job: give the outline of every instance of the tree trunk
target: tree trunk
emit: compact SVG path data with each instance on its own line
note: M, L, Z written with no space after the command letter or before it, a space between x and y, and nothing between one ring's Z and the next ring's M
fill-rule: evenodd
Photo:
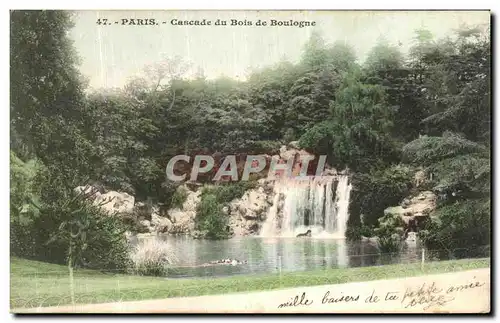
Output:
M69 273L70 287L70 292L71 302L73 306L75 304L74 289L74 281L73 272L72 259L73 261L72 252L72 242L70 241L69 249L68 264Z

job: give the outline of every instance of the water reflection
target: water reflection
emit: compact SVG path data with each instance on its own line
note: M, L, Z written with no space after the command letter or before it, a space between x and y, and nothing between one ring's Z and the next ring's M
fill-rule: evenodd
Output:
M162 239L172 246L180 262L176 267L169 270L169 275L178 277L211 276L271 273L312 270L316 269L370 266L402 262L413 262L418 261L418 251L409 249L397 254L380 255L375 245L365 242L351 243L344 240L330 239L265 238L255 237L248 237L236 239L214 241L206 240L195 240L186 236L171 236L163 235L146 239ZM229 258L248 262L237 266L227 265L203 266L205 264L221 259ZM137 238L132 242L137 244Z

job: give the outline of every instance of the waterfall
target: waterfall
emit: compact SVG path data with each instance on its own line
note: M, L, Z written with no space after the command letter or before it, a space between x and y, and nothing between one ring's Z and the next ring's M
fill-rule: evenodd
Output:
M266 237L275 236L276 230L278 226L278 209L280 194L280 186L276 185L274 190L275 194L273 199L273 203L268 212L266 220L264 223L260 232L260 236Z
M337 233L342 234L343 237L345 237L345 232L347 228L348 215L349 201L351 188L352 188L348 181L348 176L340 176L339 181L337 186L336 197L337 219Z
M260 233L264 237L293 237L310 229L313 237L331 237L344 238L348 217L349 198L351 187L347 174L333 177L320 177L304 179L281 179L276 181L274 190L275 194L274 199ZM334 193L334 183L338 184ZM280 203L284 204L281 208Z

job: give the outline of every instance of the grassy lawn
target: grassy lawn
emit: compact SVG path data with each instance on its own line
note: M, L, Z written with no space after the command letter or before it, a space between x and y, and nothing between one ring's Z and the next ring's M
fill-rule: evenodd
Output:
M75 302L80 304L153 299L214 294L220 294L249 291L266 290L304 286L345 283L350 282L375 280L449 272L490 267L490 258L485 259L471 259L435 262L426 263L423 271L419 264L404 264L370 267L338 269L328 269L290 273L216 278L169 279L165 278L109 274L88 270L75 270L74 281ZM23 308L45 306L66 305L71 303L68 273L67 267L63 266L15 258L11 258L11 294L10 298L11 308Z

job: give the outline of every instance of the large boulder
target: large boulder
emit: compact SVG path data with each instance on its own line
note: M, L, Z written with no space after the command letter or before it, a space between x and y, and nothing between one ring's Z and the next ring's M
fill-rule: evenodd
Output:
M153 207L153 209L151 215L151 221L152 231L161 233L166 232L171 228L172 224L171 220L166 217L162 217L159 213L159 209L157 207Z
M423 191L417 195L403 200L400 206L389 207L384 210L385 215L391 214L399 216L408 224L411 220L428 217L436 208L437 204L437 196L431 191Z
M264 220L273 201L273 182L267 179L259 179L257 187L254 188L245 192L241 198L233 200L229 205L227 211L229 215L229 226L234 236L245 236L254 234L258 234L261 225Z
M111 191L101 194L98 188L88 185L86 186L79 186L74 189L75 193L80 194L85 194L95 205L100 206L100 208L108 214L128 214L134 212L135 197L125 192Z
M323 171L322 176L338 176L339 174L335 168L327 168ZM340 174L343 175L343 173Z
M201 190L193 191L186 187L181 186L179 189L184 189L187 193L186 201L182 204L182 208L176 208L168 210L168 218L170 219L171 223L167 231L168 232L174 234L185 234L190 233L194 231L195 225L196 210L201 200Z
M172 226L172 221L171 221L167 218L162 217L157 214L153 213L152 215L151 213L151 225L154 232L159 232L163 233L164 232L168 232Z
M282 146L280 149L280 153L279 156L282 160L287 161L287 160L295 158L297 155L302 156L315 156L304 150L292 148L293 149L287 149L287 147L286 146Z
M300 149L300 146L299 141L292 141L288 144L288 148L289 147L293 149Z
M135 226L135 230L139 233L151 233L153 232L151 226L151 224L149 220L139 220Z
M152 206L150 209L150 213L146 216L138 213L128 214L123 217L124 220L128 220L129 224L133 226L135 230L140 233L148 233L155 234L167 232L171 229L172 223L169 219L160 215L159 208L158 206ZM135 211L137 213L137 206Z
M98 195L94 201L95 204L100 205L103 210L109 214L120 214L133 212L134 209L135 197L125 192L110 191L106 193Z
M418 188L423 186L427 184L428 182L428 180L426 172L422 170L418 170L415 174L414 176L413 183L414 187Z
M269 207L267 198L268 196L265 192L263 187L259 187L258 189L252 190L245 192L241 199L234 200L230 205L230 209L234 212L239 214L242 217L246 219L258 219L263 212Z
M133 214L139 220L147 220L151 221L152 218L153 208L149 203L140 202L135 202ZM157 207L154 208L157 209Z

